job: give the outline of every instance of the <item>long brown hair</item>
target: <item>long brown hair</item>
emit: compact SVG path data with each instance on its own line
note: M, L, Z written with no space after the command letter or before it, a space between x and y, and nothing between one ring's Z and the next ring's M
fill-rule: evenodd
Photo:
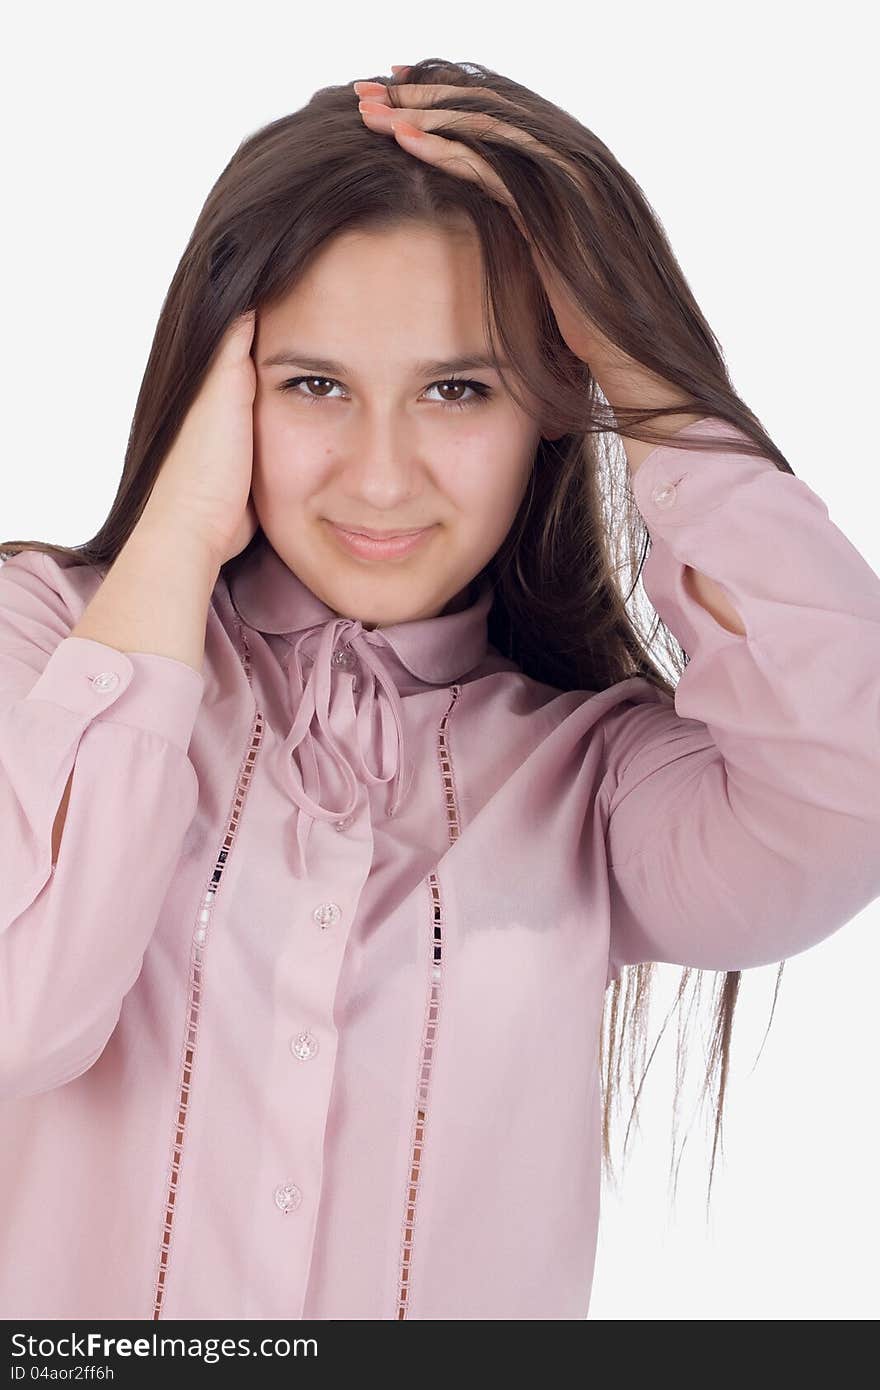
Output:
M468 218L479 237L484 261L483 310L488 342L499 340L515 371L506 386L522 406L521 381L562 435L539 441L528 491L507 537L487 568L496 582L488 639L530 677L563 690L597 691L638 675L672 696L675 684L654 659L662 645L674 678L682 673L689 657L656 612L649 626L637 614L637 588L651 539L634 500L620 433L657 445L667 437L650 422L682 409L729 422L743 433L742 451L764 456L790 474L793 470L731 385L719 344L698 307L657 217L639 186L598 137L564 110L485 65L425 59L404 75L407 83L455 83L456 95L431 104L437 109L473 109L507 121L511 111L493 92L518 104L517 124L585 174L586 193L556 161L456 125L454 116L440 130L478 151L507 185L538 248L564 279L585 313L614 345L682 393L681 406L611 412L586 364L573 356L562 339L526 246L508 211L478 184L428 164L364 127L349 83L319 89L302 109L271 122L242 141L207 198L163 303L135 410L118 490L106 520L91 540L75 548L34 541L10 541L0 546L0 560L32 548L106 572L133 530L221 337L235 316L286 297L313 256L339 231ZM666 1020L636 1088L634 1062L644 1062L649 998L655 964L626 967L607 988L600 1040L604 1168L612 1176L610 1118L622 1084L625 1041L630 1043L629 1081L634 1094L630 1125ZM733 1020L741 971L716 972L714 1013L702 1096L718 1081L708 1199L721 1132ZM691 434L677 448L724 449L724 440ZM680 1009L692 977L699 997L702 972L686 968L674 1006ZM682 1038L679 1034L676 1104L681 1083Z

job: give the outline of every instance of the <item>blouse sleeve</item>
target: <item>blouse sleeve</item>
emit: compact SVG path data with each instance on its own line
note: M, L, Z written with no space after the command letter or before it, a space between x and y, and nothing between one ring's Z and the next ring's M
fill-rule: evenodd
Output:
M204 689L204 676L184 662L159 655L118 650L95 640L67 636L75 621L51 579L57 562L41 552L23 551L0 567L0 1099L35 1093L63 1085L85 1071L100 1056L119 1018L124 997L136 980L198 801L198 780L187 750ZM71 770L74 777L55 866L50 857L54 822Z
M880 578L830 519L826 505L804 481L738 449L743 436L725 422L702 420L680 433L725 433L730 451L682 451L669 444L656 447L636 472L632 489L653 541L641 575L648 596L689 657L672 698L635 678L632 696L613 708L604 721L607 795L606 839L610 888L609 983L624 966L653 960L722 972L781 961L827 938L880 894ZM687 565L716 581L741 616L744 636L724 628L683 585Z

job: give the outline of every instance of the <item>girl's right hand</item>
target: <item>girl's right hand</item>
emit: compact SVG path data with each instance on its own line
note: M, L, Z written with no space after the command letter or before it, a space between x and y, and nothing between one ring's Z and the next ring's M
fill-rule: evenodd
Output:
M246 547L259 526L251 494L253 463L253 410L257 377L251 353L256 318L254 309L233 320L222 338L202 384L162 465L142 516L148 525L174 525L194 544L203 547L219 567Z

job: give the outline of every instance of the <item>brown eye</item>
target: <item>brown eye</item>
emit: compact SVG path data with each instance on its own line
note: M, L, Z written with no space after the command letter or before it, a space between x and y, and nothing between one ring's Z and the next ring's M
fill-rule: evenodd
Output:
M446 382L436 383L439 387L444 389L450 387L454 389L462 387L466 387L466 383L456 380ZM446 404L461 403L461 397L457 397L454 401L447 401Z
M444 400L440 403L448 407L463 408L479 404L490 397L492 393L492 388L481 382L455 377L443 381L434 383L427 389L432 390L436 387L463 387L470 390L474 393L470 399Z
M310 386L314 383L328 383L335 385L332 379L318 376L300 376L284 382L281 386L281 391L289 391L295 394L303 395L304 393L293 390L301 383L305 382ZM305 393L304 398L311 401L325 399L323 395L316 396L309 393Z
M453 377L442 381L433 383L425 389L429 391L442 387L463 387L473 392L470 399L442 400L437 402L446 408L462 409L479 404L491 397L493 388L484 383L468 379ZM281 391L298 396L305 401L312 403L331 398L328 393L314 395L310 389L304 392L298 389L304 382L309 388L316 383L329 384L331 389L339 385L334 379L313 375L302 375L285 381L278 387Z

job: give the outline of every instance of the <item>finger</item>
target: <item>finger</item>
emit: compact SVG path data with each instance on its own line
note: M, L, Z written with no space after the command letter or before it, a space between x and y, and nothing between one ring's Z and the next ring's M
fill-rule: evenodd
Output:
M352 84L353 89L360 100L365 99L389 106L391 105L388 85L384 83L359 81Z
M363 119L378 129L394 134L395 116L428 135L436 127L443 128L444 133L438 138L445 142L447 149L454 144L458 156L467 149L447 133L451 125L476 131L487 139L512 142L531 147L536 154L558 161L558 155L528 133L485 113L430 109L426 110L403 108L398 112L388 109L382 104L371 104L371 99L365 99L358 105ZM499 179L476 153L468 150L469 157L485 170L485 180L491 187L491 191L504 186ZM432 145L425 149L424 154L434 162L439 162L440 147ZM424 141L410 139L407 147L421 154Z
M406 108L396 111L364 97L358 105L362 118L375 129L394 135L407 151L441 167L446 165L451 173L476 181L509 210L519 231L531 246L531 238L523 224L515 203L502 180L477 152L450 137L448 130L450 125L479 131L485 138L527 145L543 157L567 167L558 154L527 132L482 112ZM413 126L419 134L407 135L406 125ZM442 127L444 134L432 134L432 127Z
M400 117L418 129L429 132L438 127L448 128L454 126L475 131L489 139L507 140L532 146L536 153L552 156L553 152L528 133L515 126L482 112L432 108L423 110L404 106L395 110L369 97L362 97L358 108L366 119L374 119L385 129L389 129L395 117Z
M454 125L477 131L486 139L500 141L508 140L530 148L532 152L553 163L570 175L574 172L568 161L556 151L519 127L480 111L456 111L449 109L415 109L404 103L400 112L401 117L417 128L426 131L439 127ZM390 129L388 118L397 115L397 111L385 109L384 103L379 103L381 109L375 112L377 124L381 122L384 129ZM373 111L361 111L368 118L373 115ZM456 91L460 93L461 89L447 88L452 92ZM400 90L420 90L407 87ZM371 96L363 100L373 101Z
M218 347L219 354L235 361L242 355L245 350L251 351L256 319L256 310L252 308L235 317L227 327Z
M418 84L373 82L361 81L353 84L353 88L358 96L393 107L414 107L423 108L431 105L436 101L471 93L502 103L510 109L511 113L522 112L522 108L508 98L486 88L437 84Z
M505 105L513 111L522 111L521 107L511 99L498 93L491 89L466 85L396 83L387 88L393 102L397 105L422 107L430 105L434 102L452 97L458 98L472 94Z
M483 186L490 194L515 214L515 204L503 182L487 163L470 148L446 136L435 135L423 129L420 135L414 137L408 134L405 122L392 123L393 134L404 147L426 161Z

